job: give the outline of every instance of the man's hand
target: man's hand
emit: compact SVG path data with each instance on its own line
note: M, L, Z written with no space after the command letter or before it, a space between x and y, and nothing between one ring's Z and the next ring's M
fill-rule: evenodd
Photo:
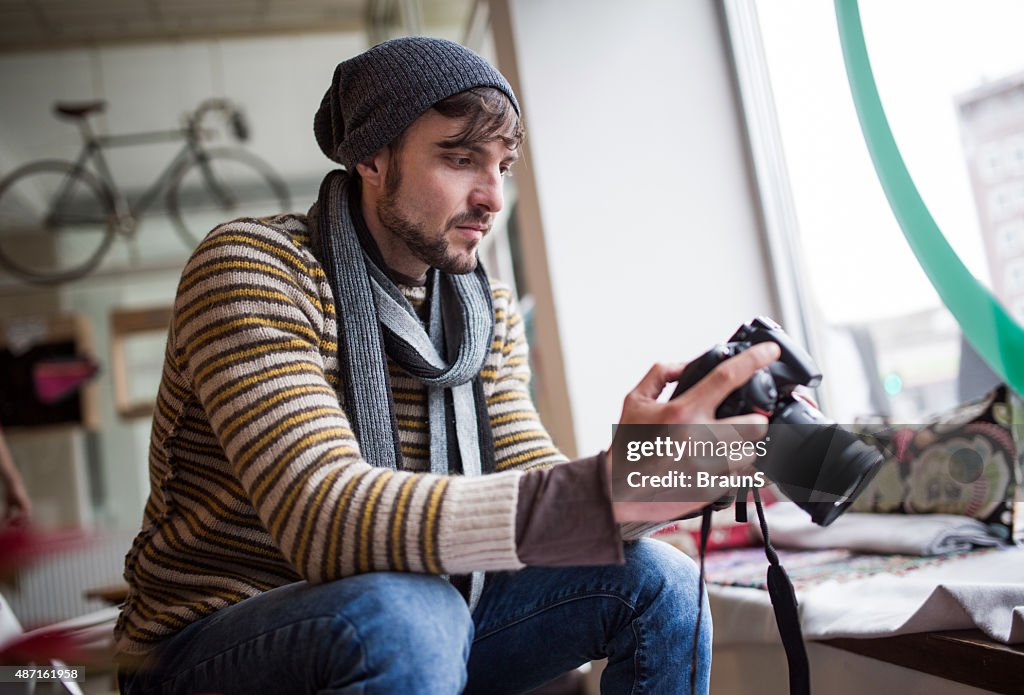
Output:
M718 365L700 381L677 398L664 402L657 400L668 384L677 381L686 364L656 364L643 379L625 398L619 425L676 425L699 424L746 425L741 430L759 440L767 431L767 418L758 414L743 415L720 420L715 417L715 410L730 393L748 381L755 372L779 358L780 350L776 343L766 342L754 346ZM666 521L679 518L700 509L721 496L722 488L707 488L707 500L658 502L613 500L613 513L617 522L646 521ZM645 465L655 468L677 463L671 458L648 459ZM612 473L612 447L608 451L609 481ZM745 462L744 468L750 465L753 459Z

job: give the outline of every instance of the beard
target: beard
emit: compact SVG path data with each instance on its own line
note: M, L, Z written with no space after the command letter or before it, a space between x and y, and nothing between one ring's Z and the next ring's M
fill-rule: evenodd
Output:
M475 270L478 263L477 255L474 248L469 257L463 257L451 252L449 243L446 236L449 231L460 225L473 224L490 224L490 214L477 209L472 209L455 215L446 222L442 229L436 230L428 229L426 225L413 220L403 212L398 202L400 185L400 181L389 187L378 201L377 206L378 218L385 229L403 242L416 258L431 267L450 274L466 274Z

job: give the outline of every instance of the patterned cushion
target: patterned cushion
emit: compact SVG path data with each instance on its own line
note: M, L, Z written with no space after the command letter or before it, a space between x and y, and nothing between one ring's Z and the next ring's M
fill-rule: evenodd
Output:
M1020 399L1007 386L1000 386L980 400L959 406L920 425L894 425L882 419L862 423L855 428L869 441L879 444L886 456L882 469L851 507L851 511L887 513L940 513L965 515L985 522L993 534L1008 539L1015 536L1024 521L1015 511L1024 465L1024 429Z

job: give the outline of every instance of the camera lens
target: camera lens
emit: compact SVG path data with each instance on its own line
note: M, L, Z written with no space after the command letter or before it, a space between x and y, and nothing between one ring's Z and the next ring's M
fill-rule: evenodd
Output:
M767 454L754 464L779 486L779 490L809 514L815 523L825 527L840 516L856 498L879 470L883 457L876 449L840 427L804 401L792 401L777 414L769 428Z

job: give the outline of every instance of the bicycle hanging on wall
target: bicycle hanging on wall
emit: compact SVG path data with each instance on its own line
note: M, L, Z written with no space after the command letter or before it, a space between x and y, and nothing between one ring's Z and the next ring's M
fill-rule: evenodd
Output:
M211 219L222 221L239 216L261 217L289 210L290 195L282 178L263 160L242 147L206 147L207 133L201 123L210 112L222 112L236 140L246 141L250 132L244 114L227 99L208 99L187 115L180 129L121 135L96 135L89 126L88 116L102 112L106 103L54 104L55 115L76 121L84 144L74 161L40 160L21 166L0 181L0 265L22 280L42 284L55 284L81 278L98 266L117 235L133 238L143 217L162 199L173 227L192 249L209 229ZM154 182L137 197L130 201L113 177L103 152L107 148L180 140L184 143Z

